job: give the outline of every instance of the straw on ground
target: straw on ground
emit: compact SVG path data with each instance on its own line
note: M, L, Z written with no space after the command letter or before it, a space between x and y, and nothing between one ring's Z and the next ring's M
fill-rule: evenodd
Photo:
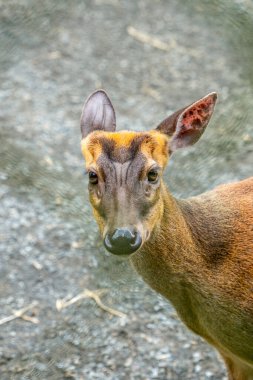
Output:
M58 299L56 302L56 307L58 311L59 311L85 298L90 298L94 299L97 305L102 309L107 312L111 314L123 318L121 317L126 317L126 314L125 314L106 305L102 302L100 297L108 291L108 290L104 289L100 289L92 291L87 289L84 289L83 291L74 297L71 298L67 297L63 299Z
M0 319L0 325L2 325L15 319L20 318L24 320L28 321L32 323L37 324L39 323L39 320L35 317L30 316L25 314L27 311L33 309L38 303L39 302L35 301L23 308L18 310L14 310L12 315Z

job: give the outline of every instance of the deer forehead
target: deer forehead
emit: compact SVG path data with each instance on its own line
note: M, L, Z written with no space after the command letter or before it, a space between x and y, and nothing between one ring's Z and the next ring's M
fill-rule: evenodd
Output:
M143 132L125 131L115 132L95 131L91 133L85 138L82 140L81 145L82 152L86 162L86 167L90 167L91 165L96 166L99 157L104 154L113 161L123 163L133 159L137 153L141 153L146 158L147 162L155 161L162 168L166 166L168 159L168 145L169 139L166 135L154 130L155 131Z

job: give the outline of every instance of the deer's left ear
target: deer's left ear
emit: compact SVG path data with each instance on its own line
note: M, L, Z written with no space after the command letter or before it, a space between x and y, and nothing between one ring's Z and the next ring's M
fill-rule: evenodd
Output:
M84 138L90 133L96 130L111 131L115 131L116 127L116 121L115 112L111 102L108 96L105 91L101 90L97 90L89 96L85 103L82 111L80 124L81 126L82 138Z
M180 148L195 144L199 139L203 133L212 115L217 97L217 94L213 92L204 97L192 104L176 112L170 116L158 125L157 130L170 136L171 136L170 145L170 151L172 152Z

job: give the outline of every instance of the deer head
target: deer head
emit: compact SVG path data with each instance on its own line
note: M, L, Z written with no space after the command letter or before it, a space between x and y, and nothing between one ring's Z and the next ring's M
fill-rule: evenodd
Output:
M181 109L170 116L160 123L156 129L142 132L126 131L116 132L116 124L115 111L109 98L104 91L98 90L89 97L84 105L81 117L81 126L82 138L81 147L86 163L86 167L89 177L89 188L90 200L96 220L100 229L106 249L116 255L128 255L137 251L150 237L162 216L164 207L163 196L165 186L162 179L163 172L172 153L176 150L196 143L206 128L212 114L217 96L215 93L211 93L191 105Z

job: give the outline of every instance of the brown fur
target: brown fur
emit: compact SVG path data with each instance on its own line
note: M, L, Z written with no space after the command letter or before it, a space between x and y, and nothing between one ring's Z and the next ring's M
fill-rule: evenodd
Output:
M237 380L253 378L253 177L240 183L223 186L202 195L183 201L175 201L165 189L162 202L165 206L165 213L161 216L160 223L144 246L131 259L138 272L142 275L145 281L152 287L171 301L188 327L214 345L226 359L230 371L235 371L230 377Z
M149 215L149 229L153 230L150 238L131 259L134 266L148 284L171 301L188 327L214 345L226 359L230 371L236 367L235 374L239 371L233 360L234 356L243 362L242 368L247 368L250 374L245 379L250 379L253 374L253 178L239 183L221 186L210 192L182 201L176 201L162 184L160 190L160 196L154 212ZM117 149L125 148L129 150L125 155L126 161L134 156L133 151L134 141L139 141L138 151L145 155L146 160L157 160L162 164L167 162L167 157L162 158L165 150L158 148L162 141L166 146L167 142L163 137L157 142L156 135L144 133L131 134L122 132L117 134L100 132L91 134L88 141L83 141L83 149L85 156L93 154L90 165L96 165L105 146L114 147L115 151L110 153L114 160L117 161ZM102 232L104 227L94 211ZM240 374L235 379L244 379ZM130 210L130 202L126 202Z
M230 380L253 380L253 177L237 183L220 186L209 192L184 200L176 200L167 189L161 177L168 160L170 152L180 147L194 143L202 134L212 113L216 95L212 93L194 104L177 112L160 124L154 132L112 132L110 124L106 125L105 131L92 131L94 118L90 110L93 106L90 99L88 111L84 108L84 120L91 120L87 136L82 141L82 149L88 171L95 171L98 177L97 186L90 185L90 201L103 238L107 232L123 226L135 226L141 235L143 243L140 249L129 257L137 271L150 286L172 302L182 320L191 330L200 335L217 348L226 363ZM147 181L147 175L155 165L159 175L159 181L152 185ZM100 104L102 99L108 105L106 94L99 92L95 94L95 105ZM85 128L82 133L86 136ZM113 115L111 109L109 116Z

